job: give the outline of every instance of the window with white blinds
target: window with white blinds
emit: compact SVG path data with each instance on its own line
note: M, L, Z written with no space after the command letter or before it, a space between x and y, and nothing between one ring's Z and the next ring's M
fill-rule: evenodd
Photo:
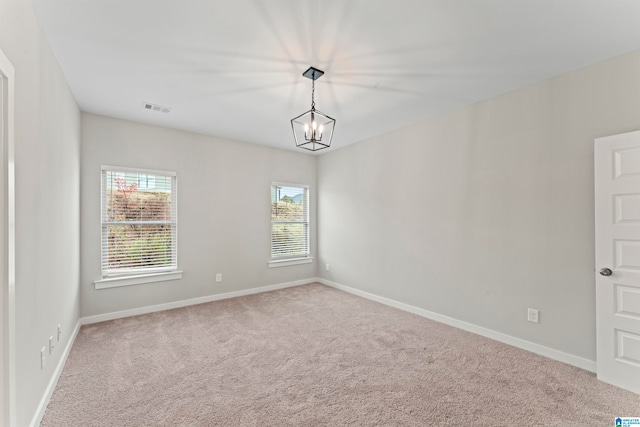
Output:
M102 228L101 252L103 277L125 274L136 274L177 270L177 190L175 173L168 172L137 170L102 166L102 205L101 210Z
M308 187L302 186L271 184L271 256L273 260L292 258L297 258L309 256L309 204Z

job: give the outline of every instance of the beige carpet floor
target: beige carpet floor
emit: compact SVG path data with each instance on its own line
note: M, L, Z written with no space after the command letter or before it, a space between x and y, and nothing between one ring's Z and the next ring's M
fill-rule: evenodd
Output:
M318 284L314 284L85 326L80 331L43 420L42 426L376 426L525 426L530 425L613 426L615 416L640 416L640 396L597 381L592 373Z

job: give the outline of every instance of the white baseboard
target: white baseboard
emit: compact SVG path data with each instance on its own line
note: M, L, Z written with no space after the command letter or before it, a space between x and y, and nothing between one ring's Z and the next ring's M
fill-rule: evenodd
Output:
M38 407L30 424L31 427L35 427L39 426L44 416L47 407L52 396L70 352L80 329L81 324L80 320L78 320L69 340L56 367Z
M442 323L519 348L595 373L597 366L597 362L551 348L479 326L436 313L403 303L353 288L334 282L325 279L319 278L316 281L331 287L359 296L421 316Z
M319 278L311 278L301 280L272 285L213 295L161 304L114 312L84 317L80 319L81 325L91 324L111 320L166 310L215 301L243 296L303 285L318 282Z

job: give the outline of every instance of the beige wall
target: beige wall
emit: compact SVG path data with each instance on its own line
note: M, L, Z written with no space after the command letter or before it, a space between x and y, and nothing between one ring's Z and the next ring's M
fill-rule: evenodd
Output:
M593 138L640 129L640 50L355 144L318 158L319 254L321 264L330 263L331 271L318 270L327 279L591 360L595 360L595 316L593 162ZM526 322L527 307L540 309L540 325Z
M0 47L15 67L15 169L16 191L16 376L17 426L27 426L31 422L79 317L79 206L80 112L40 26L29 1L0 0ZM40 349L48 344L49 336L55 336L58 323L62 325L63 334L43 370L40 369Z
M82 118L81 265L81 311L83 317L148 306L312 278L316 276L316 263L268 269L267 263L270 257L270 186L272 182L310 184L311 206L311 253L316 255L316 161L315 157L300 153L275 149L83 113ZM178 267L185 272L181 280L161 282L98 290L94 289L93 281L100 278L100 165L124 166L177 172L178 189ZM223 273L223 283L215 283L215 273Z

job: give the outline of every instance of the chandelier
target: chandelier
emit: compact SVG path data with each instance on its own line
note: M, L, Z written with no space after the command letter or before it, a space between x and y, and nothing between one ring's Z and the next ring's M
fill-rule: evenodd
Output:
M291 124L297 148L298 147L312 151L316 151L330 147L336 120L316 109L314 97L315 91L315 81L322 76L325 72L313 67L309 67L302 75L312 80L311 109L292 119Z

